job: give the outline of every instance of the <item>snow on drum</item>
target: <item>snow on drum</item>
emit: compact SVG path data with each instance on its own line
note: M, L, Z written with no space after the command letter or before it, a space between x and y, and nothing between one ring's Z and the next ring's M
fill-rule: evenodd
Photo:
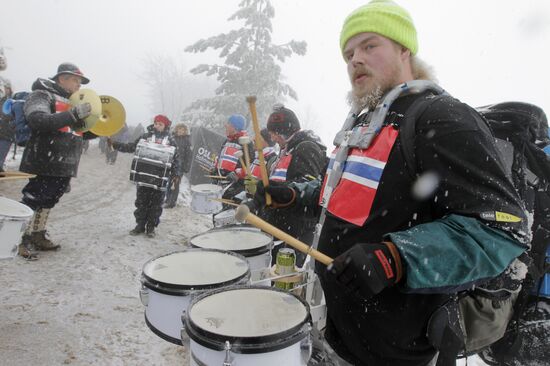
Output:
M192 237L189 242L192 247L198 248L227 250L244 256L248 260L251 271L255 271L271 267L271 250L273 246L273 240L272 236L258 230L247 227L231 226L232 227L216 228Z
M0 259L11 258L15 256L17 250L17 246L21 241L23 233L25 230L28 223L31 219L33 215L33 211L27 206L16 201L4 197L0 197Z
M187 309L192 297L207 291L232 285L249 283L250 274L249 266L245 258L238 254L220 250L210 249L189 249L187 250L174 252L151 259L144 265L142 273L140 297L145 309L145 321L149 328L157 335L163 339L175 344L181 345L181 316Z
M182 318L184 325L181 336L184 343L190 342L190 364L194 366L212 365L265 366L293 366L306 365L311 356L311 322L308 304L291 293L276 289L256 286L234 286L217 290L200 295L192 301L186 314Z
M213 214L219 212L222 208L222 203L212 199L221 199L222 195L222 187L217 185L211 184L199 184L191 187L192 198L191 207L194 212L202 214Z

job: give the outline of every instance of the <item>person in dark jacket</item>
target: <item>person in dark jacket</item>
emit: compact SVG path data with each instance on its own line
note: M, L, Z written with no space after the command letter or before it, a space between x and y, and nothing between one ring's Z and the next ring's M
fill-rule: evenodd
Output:
M9 152L11 145L15 140L15 126L11 123L12 119L11 114L4 114L2 110L0 110L0 172L4 171L3 167L6 158ZM1 109L5 101L12 96L12 90L10 82L6 79L1 80L2 78L0 77L0 109Z
M352 109L342 129L335 138L336 149L332 155L324 182L292 183L267 190L277 204L312 209L321 203L320 231L317 249L335 260L327 267L317 261L315 268L321 282L327 304L326 349L337 365L406 366L453 365L465 339L457 320L456 305L461 293L474 287L488 296L488 306L510 305L526 266L518 259L527 248L528 225L523 205L506 173L502 158L498 152L490 129L472 108L449 96L436 98L421 115L415 115L416 134L401 137L400 126L407 123L408 109L416 100L434 100L431 90L439 88L430 80L430 69L415 55L418 48L415 28L408 12L392 1L376 0L352 12L345 21L341 32L340 43L351 84L350 100ZM415 174L409 174L402 145L412 143L417 169ZM499 291L503 298L490 297L503 279L510 287Z
M158 187L155 188L137 183L136 199L135 203L136 209L134 213L136 221L136 227L130 231L130 235L138 235L144 233L149 237L155 237L155 228L158 226L162 212L162 205L166 192ZM115 150L122 152L134 152L140 140L143 140L163 145L176 146L169 134L169 129L171 122L165 115L158 115L154 117L153 125L149 126L144 134L134 141L127 143L116 141L107 140L108 145ZM172 158L172 161L177 161L177 150Z
M175 166L167 189L165 208L174 208L178 199L180 185L183 174L188 173L191 167L192 159L191 137L187 125L183 123L179 123L174 127L174 131L172 138L176 146L178 159L174 162Z
M23 154L20 166L21 171L35 175L22 190L23 197L21 202L28 206L34 211L34 215L23 236L19 249L19 255L29 259L37 258L35 250L57 250L60 246L52 242L47 236L46 225L49 213L70 186L71 177L76 177L82 149L82 140L98 137L90 132L79 132L85 125L83 119L90 115L92 106L88 103L72 106L68 98L79 89L81 85L89 82L77 66L71 63L63 63L58 66L57 73L50 79L37 79L32 86L32 91L24 105L25 117L32 132Z
M309 130L301 130L299 120L293 111L281 105L276 105L267 122L267 129L273 142L277 143L281 149L277 158L271 164L269 176L270 184L274 190L280 184L294 182L306 182L313 179L321 179L324 174L326 166L326 148L322 143L319 137ZM286 205L276 205L265 207L260 211L260 216L273 225L307 244L312 244L314 228L318 218L314 210L305 213L301 208L296 210L285 208ZM296 257L297 266L302 266L306 257L303 253L297 252ZM260 190L256 196L261 200L264 195L263 185L259 184ZM280 247L273 251L273 262Z

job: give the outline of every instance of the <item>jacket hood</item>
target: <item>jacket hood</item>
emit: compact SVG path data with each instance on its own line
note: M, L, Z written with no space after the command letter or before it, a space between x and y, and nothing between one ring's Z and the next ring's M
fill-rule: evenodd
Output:
M70 96L71 95L55 82L49 79L39 78L32 84L32 91L39 90L41 90L56 94L65 98L69 98Z
M321 139L311 130L300 130L293 135L290 139L287 144L287 149L289 150L293 148L302 142L306 141L310 141L316 143L323 151L327 150L326 146L322 143Z

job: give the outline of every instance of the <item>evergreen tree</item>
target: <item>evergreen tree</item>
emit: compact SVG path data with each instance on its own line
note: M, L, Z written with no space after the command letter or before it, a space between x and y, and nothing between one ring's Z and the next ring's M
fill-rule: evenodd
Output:
M184 112L184 118L205 126L219 129L231 114L238 113L245 115L250 115L246 101L246 96L253 95L257 97L256 109L260 123L264 123L271 111L273 104L285 102L287 96L297 100L297 94L289 85L281 81L282 77L280 63L284 63L285 59L293 54L304 55L306 51L306 42L292 40L285 44L279 45L272 44L272 25L271 20L276 14L270 0L242 0L239 5L239 10L227 20L244 20L245 24L243 28L198 41L184 50L193 53L203 52L210 48L220 50L219 57L226 60L224 65L214 64L201 64L190 70L194 74L216 75L220 85L215 91L215 97L198 99Z

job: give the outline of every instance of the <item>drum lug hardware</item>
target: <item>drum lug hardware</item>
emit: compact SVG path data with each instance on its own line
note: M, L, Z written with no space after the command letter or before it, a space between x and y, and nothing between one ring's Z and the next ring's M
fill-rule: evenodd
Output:
M304 325L303 330L303 331L307 332L307 336L300 342L300 351L303 364L307 364L311 357L313 348L311 335L311 331L312 327L309 323Z
M186 330L185 324L186 314L186 310L183 310L181 318L182 324L181 332L180 333L180 337L183 344L186 345L190 343L190 339L188 334Z
M226 352L224 362L223 361L223 366L235 366L233 363L233 358L231 352L231 345L229 341L226 341L225 344L225 350Z
M148 288L142 285L142 287L140 290L140 294L139 292L141 302L144 306L148 306L149 297L149 293Z

